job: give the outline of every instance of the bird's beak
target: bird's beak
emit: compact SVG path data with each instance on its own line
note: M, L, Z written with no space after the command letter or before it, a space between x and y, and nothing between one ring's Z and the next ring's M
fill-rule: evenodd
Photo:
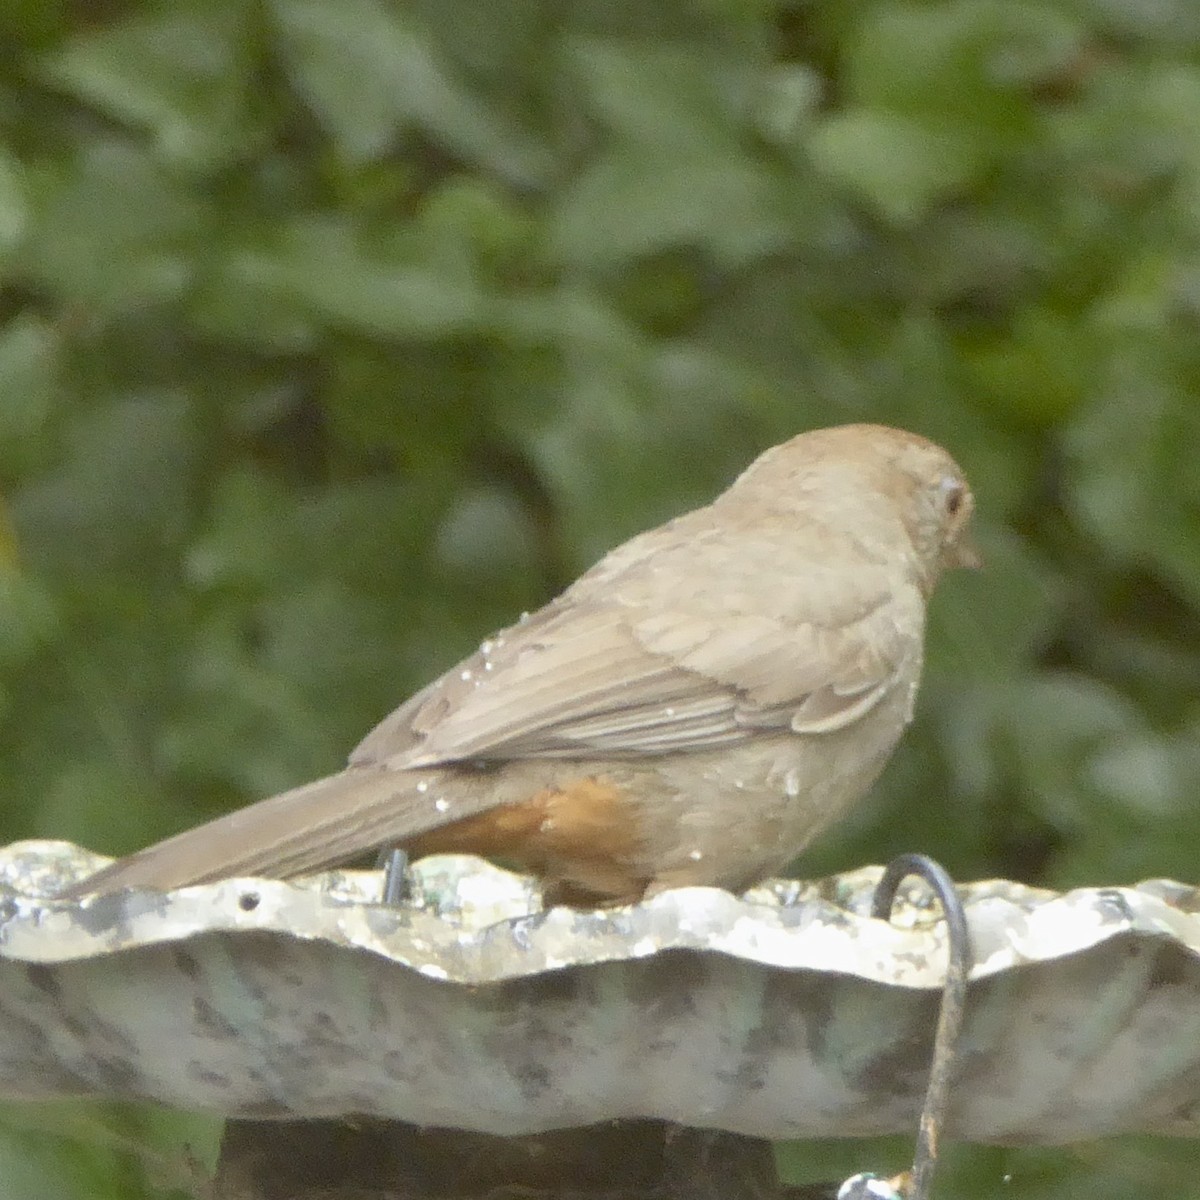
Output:
M977 570L983 567L983 558L969 531L964 531L950 548L947 564L951 567Z

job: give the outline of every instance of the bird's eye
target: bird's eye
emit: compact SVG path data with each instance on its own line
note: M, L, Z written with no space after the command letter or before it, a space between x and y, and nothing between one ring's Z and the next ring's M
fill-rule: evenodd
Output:
M941 480L940 486L946 511L951 517L956 516L961 509L965 498L966 490L962 482L951 477L946 477Z

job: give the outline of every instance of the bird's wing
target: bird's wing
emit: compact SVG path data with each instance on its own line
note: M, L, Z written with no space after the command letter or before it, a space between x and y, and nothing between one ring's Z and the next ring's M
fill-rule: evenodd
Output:
M842 622L793 624L775 617L734 611L718 620L682 597L672 606L593 602L571 594L506 632L418 694L369 735L352 757L350 769L219 818L113 864L65 894L74 895L132 887L170 888L241 874L291 875L344 861L373 846L408 840L435 827L482 812L502 801L488 788L456 792L452 809L443 808L437 784L404 770L465 762L496 762L514 758L608 758L692 751L736 743L765 728L817 734L841 728L872 708L907 670L920 648L881 577L878 589L836 609Z
M637 595L599 602L571 592L526 621L500 633L467 660L422 691L368 735L352 757L352 764L408 768L474 760L484 762L520 757L616 757L698 750L740 742L762 729L775 728L813 734L838 729L870 710L902 675L912 679L912 655L919 655L921 600L915 589L898 596L886 572L859 571L853 596L837 595L839 589L814 589L830 602L811 603L812 617L798 622L785 614L733 610L715 615L693 596L642 603ZM915 627L904 610L912 604L920 609Z

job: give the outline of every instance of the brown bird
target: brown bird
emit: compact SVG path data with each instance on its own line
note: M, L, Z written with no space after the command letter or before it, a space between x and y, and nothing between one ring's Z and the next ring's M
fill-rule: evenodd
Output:
M943 568L977 564L966 534L974 499L960 469L944 450L918 435L876 425L849 425L801 434L763 454L715 501L618 546L547 606L484 641L475 653L407 701L366 736L343 771L229 814L113 863L73 889L74 895L134 887L165 889L235 876L288 876L337 865L374 848L401 845L414 857L437 852L467 852L510 860L579 898L630 899L673 886L712 885L741 889L777 871L871 787L911 718L922 664L926 603Z

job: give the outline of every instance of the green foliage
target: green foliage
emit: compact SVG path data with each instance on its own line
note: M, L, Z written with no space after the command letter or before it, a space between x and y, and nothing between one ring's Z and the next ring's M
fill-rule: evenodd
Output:
M924 848L961 877L999 875L1060 887L1195 873L1200 785L1200 470L1200 18L1192 0L976 0L847 2L447 0L181 0L72 5L8 4L0 79L0 643L0 835L68 837L113 854L333 767L374 720L495 626L540 603L608 546L714 493L763 446L810 426L866 418L915 428L951 446L977 486L988 571L948 581L936 602L920 716L873 802L804 858L808 874ZM7 1115L0 1147L6 1198L152 1196L175 1182L123 1147L182 1141L181 1126L127 1113L119 1140L74 1126L36 1134ZM1065 1152L959 1151L956 1193L1020 1199L1187 1191L1189 1157L1168 1143L1124 1140ZM838 1148L837 1168L897 1165L891 1144ZM820 1148L793 1146L785 1160L798 1179L833 1169Z

